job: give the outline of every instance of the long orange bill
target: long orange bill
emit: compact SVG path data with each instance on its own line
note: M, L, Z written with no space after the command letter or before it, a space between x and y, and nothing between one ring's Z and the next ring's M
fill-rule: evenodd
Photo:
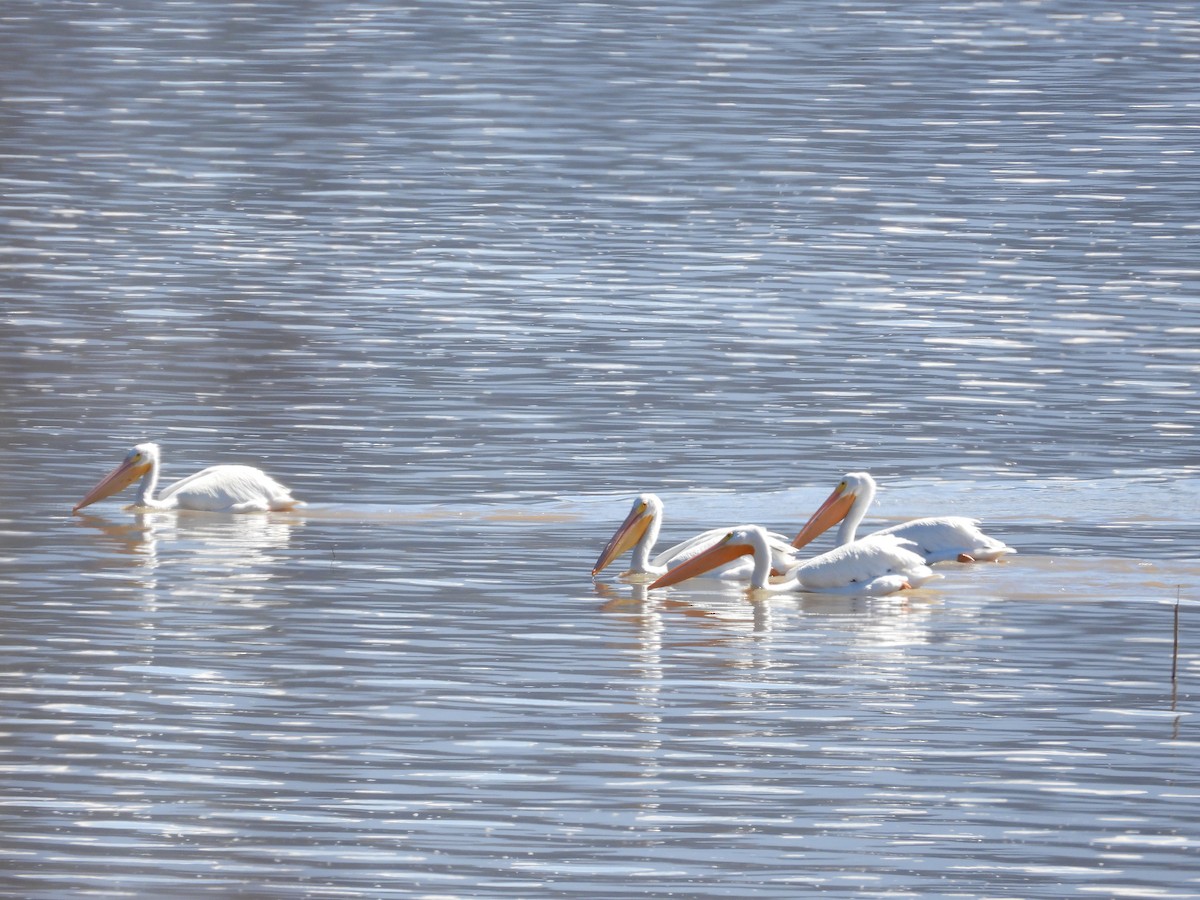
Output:
M722 541L690 559L672 568L649 585L649 589L666 587L697 576L752 552L754 548L744 543L735 543L731 541L732 535L727 535Z
M593 576L597 574L623 553L635 545L643 536L651 521L651 516L647 514L646 504L641 503L633 508L614 534L601 553L592 571Z
M148 463L126 460L107 475L72 509L73 513L122 490L145 475L151 467Z
M854 501L854 495L839 486L829 496L804 525L792 542L793 548L801 548L816 538L829 528L842 520L848 513Z

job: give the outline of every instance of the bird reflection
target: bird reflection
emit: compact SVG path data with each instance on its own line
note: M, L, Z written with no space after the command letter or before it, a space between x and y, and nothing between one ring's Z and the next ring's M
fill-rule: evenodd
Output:
M824 627L845 633L847 649L858 647L899 650L929 642L929 618L939 596L935 591L905 592L881 598L853 598L805 593L760 599L747 597L744 591L725 584L688 592L687 598L648 590L645 584L618 584L594 583L595 592L606 601L600 606L603 612L626 616L632 624L640 626L648 615L659 619L678 615L695 624L726 629L730 638L753 634L764 636L781 628L802 633L811 630L814 619L821 620Z
M799 612L807 617L821 617L831 626L835 626L846 633L846 650L867 650L880 660L890 655L878 651L892 651L902 658L910 648L930 643L929 627L933 612L940 605L935 594L927 590L916 594L903 593L881 598L856 598L848 603L837 604L835 599L818 595L801 595L793 599Z
M75 524L88 527L95 531L96 543L118 554L127 555L144 554L148 548L153 552L154 538L154 531L145 520L167 514L140 514L114 522L100 516L80 513L71 521Z
M103 554L103 568L112 568L111 561L123 557L134 558L130 572L149 593L147 599L158 599L159 579L166 571L186 573L172 593L199 593L224 599L250 600L272 576L272 568L281 559L276 554L289 546L293 529L304 521L262 516L215 516L172 511L143 512L117 521L94 515L78 515L74 521L91 530Z
M593 584L597 595L607 600L600 608L604 612L629 615L636 623L651 611L659 615L663 613L691 618L701 625L728 626L743 629L748 626L754 631L764 631L770 628L770 604L748 600L744 596L732 598L727 594L717 603L701 605L693 601L664 596L660 593L650 595L647 584L623 583L619 585L597 582Z

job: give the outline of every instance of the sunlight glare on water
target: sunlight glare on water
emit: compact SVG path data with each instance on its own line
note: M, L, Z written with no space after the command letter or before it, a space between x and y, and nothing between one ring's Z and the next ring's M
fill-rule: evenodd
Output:
M27 1L0 11L6 63L0 155L3 301L0 305L0 594L5 597L0 754L0 893L14 896L645 897L1200 897L1194 724L1197 459L1196 13L1189 3L1067 9L1051 3L861 4L848 0L755 6L463 3L417 6L197 2L139 9ZM911 593L866 600L799 594L751 603L739 588L701 579L654 592L619 577L627 556L592 580L587 574L637 492L657 491L666 503L663 546L706 528L755 521L792 536L847 470L880 480L869 527L947 513L973 516L1020 552L998 565L939 565L943 578ZM217 462L260 465L309 504L297 512L239 516L123 511L133 492L69 513L135 442L161 442L164 484Z

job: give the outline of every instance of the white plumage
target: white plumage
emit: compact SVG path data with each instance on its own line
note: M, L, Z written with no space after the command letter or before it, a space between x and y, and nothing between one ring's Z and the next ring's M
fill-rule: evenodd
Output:
M750 582L751 590L768 592L797 591L831 594L877 596L916 587L939 577L912 548L909 541L890 535L867 538L835 549L803 562L793 562L782 577L771 578L772 569L778 559L771 549L767 532L760 525L745 525L728 531L719 541L691 559L676 565L650 585L651 589L665 587L696 576L714 567L746 554L753 554L753 569Z
M709 547L727 534L728 528L710 529L672 546L651 557L662 526L664 507L660 497L651 493L642 493L635 498L629 513L603 549L592 571L594 577L625 552L632 549L631 566L621 577L633 581L645 581L664 574L672 567L693 557ZM710 576L725 579L744 580L750 577L752 566L748 560L735 560L728 564L709 571ZM791 560L791 548L785 536L768 533L768 541L777 562L781 559Z
M74 508L74 512L120 491L134 482L141 479L132 507L160 510L182 509L200 511L237 513L288 510L305 504L292 497L288 489L260 469L242 465L221 465L210 467L172 483L155 498L160 465L160 450L156 443L142 443L131 449L120 465L101 480Z
M994 561L1018 551L980 531L978 520L959 516L918 518L874 532L870 536L892 535L912 542L916 551L930 564L945 561ZM842 522L837 535L837 544L842 547L856 540L857 530L875 497L876 484L872 476L864 472L847 473L802 529L791 543L796 549L802 548L837 522Z

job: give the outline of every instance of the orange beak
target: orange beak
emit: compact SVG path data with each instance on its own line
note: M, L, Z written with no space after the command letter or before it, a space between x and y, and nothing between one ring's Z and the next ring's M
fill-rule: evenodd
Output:
M651 522L646 503L640 503L632 509L603 550L591 572L594 577L625 551L635 546L645 533Z
M85 507L114 494L122 490L141 478L152 468L149 463L128 459L107 475L73 508L72 512L76 513Z
M718 543L692 558L674 567L649 585L649 590L669 586L690 578L695 577L754 551L749 544L731 542L733 535L729 534Z
M855 495L841 484L829 496L804 525L792 542L792 546L798 549L805 546L825 531L845 518L854 502Z

